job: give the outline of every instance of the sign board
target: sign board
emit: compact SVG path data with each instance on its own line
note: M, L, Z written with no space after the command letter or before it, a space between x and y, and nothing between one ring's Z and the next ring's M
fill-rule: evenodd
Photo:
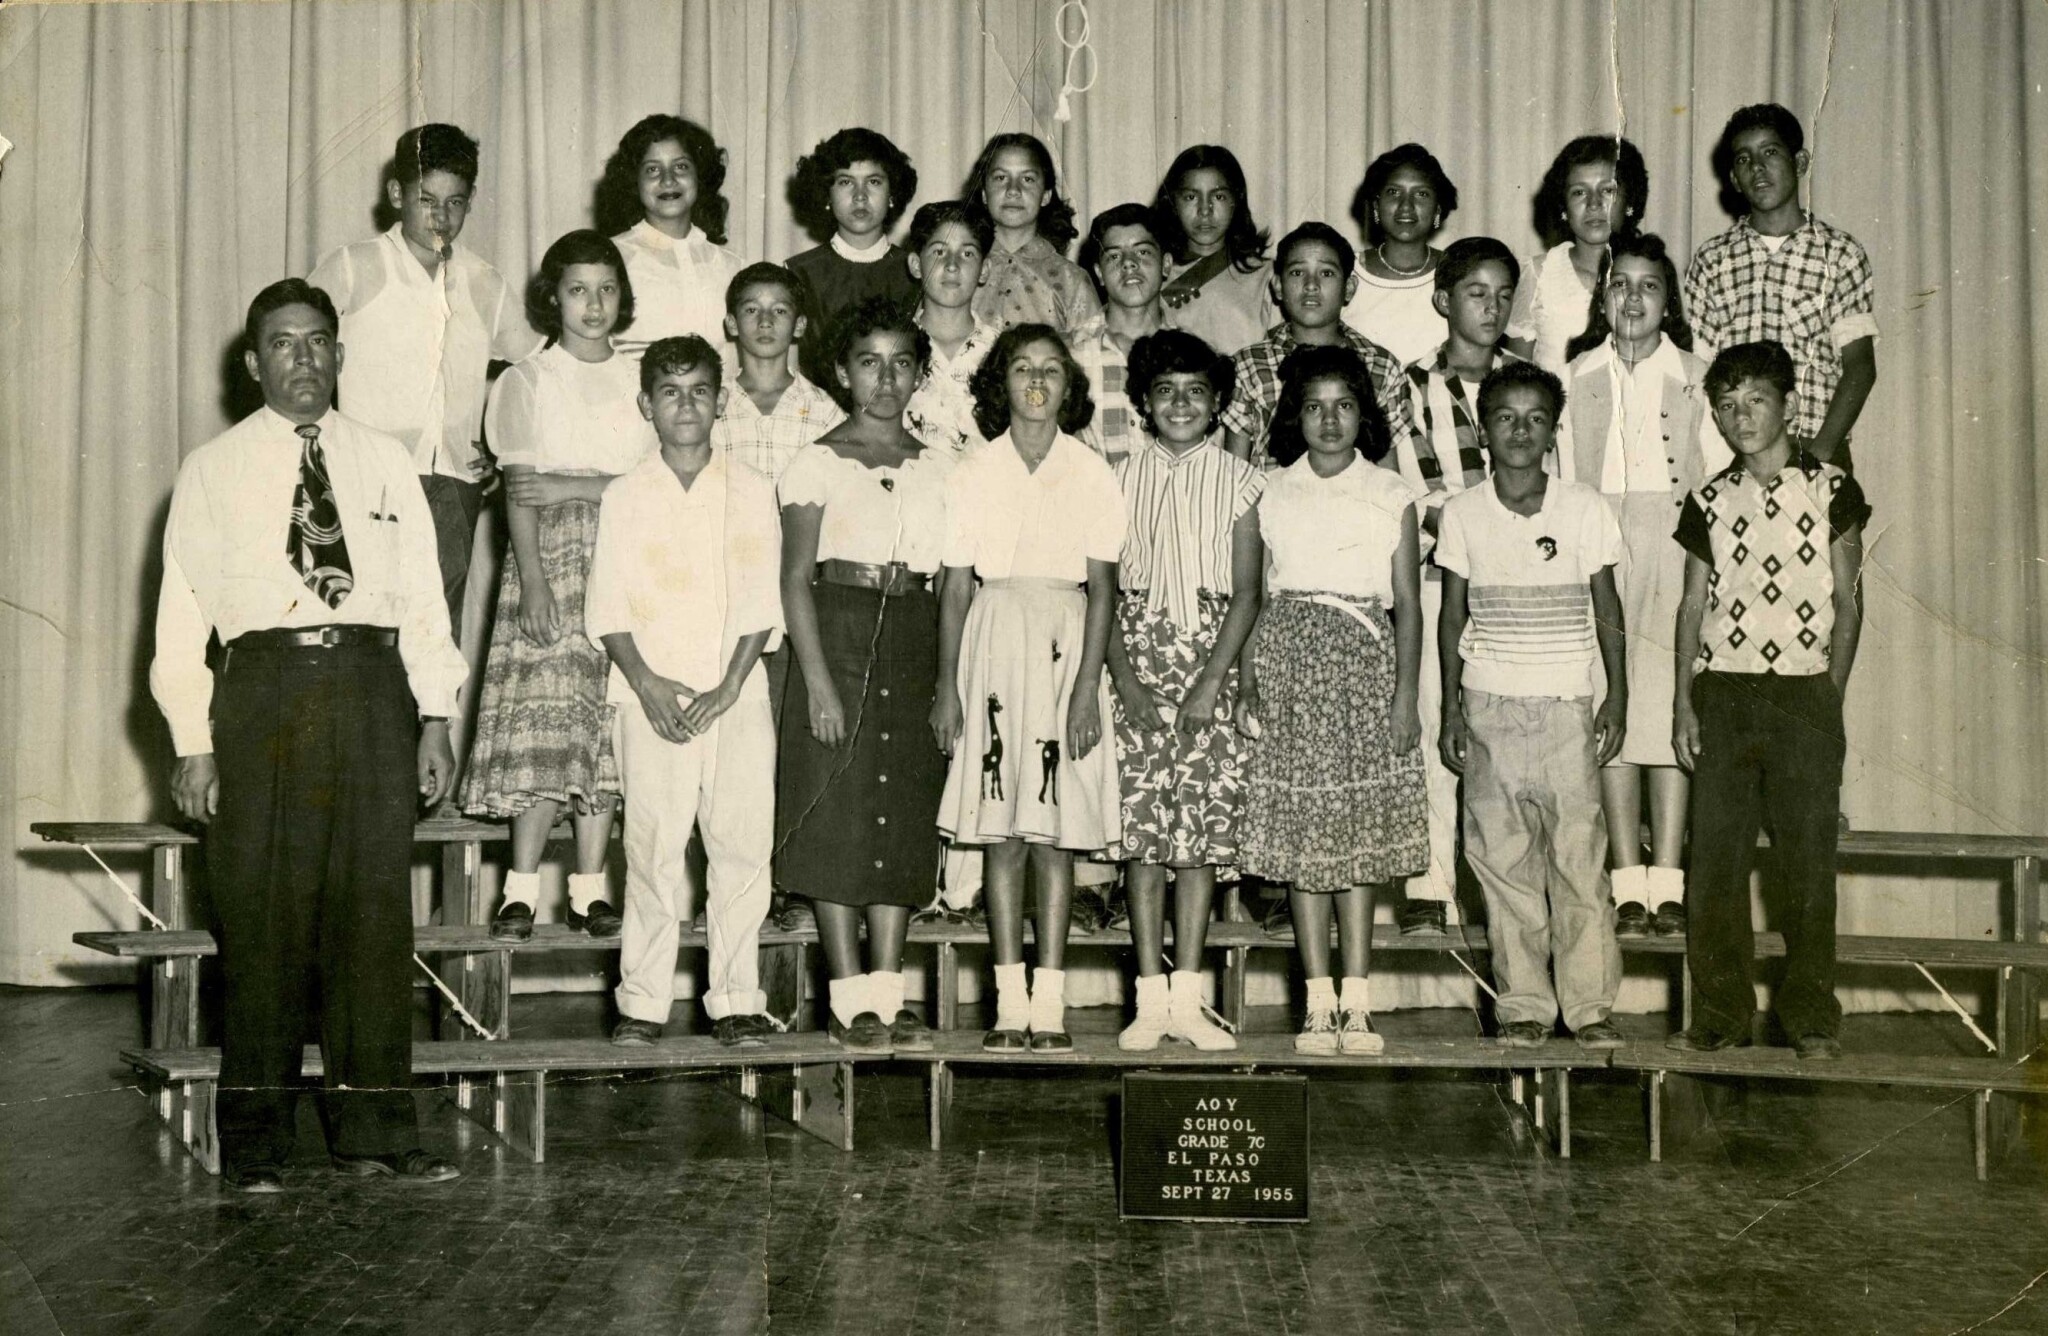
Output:
M1308 1146L1307 1081L1304 1076L1128 1072L1123 1078L1121 1110L1120 1215L1126 1219L1306 1222L1308 1218Z

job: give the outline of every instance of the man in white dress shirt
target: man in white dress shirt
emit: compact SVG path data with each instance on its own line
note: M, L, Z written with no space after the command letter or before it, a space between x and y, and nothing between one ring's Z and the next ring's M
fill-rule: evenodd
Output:
M245 366L263 390L265 407L191 454L180 469L166 532L151 687L179 753L172 792L182 814L210 826L204 846L224 977L223 1057L217 1111L224 1180L239 1191L278 1192L291 1148L302 1043L316 1032L323 1053L325 1123L336 1170L439 1182L459 1175L454 1164L420 1150L410 1092L412 919L408 875L416 810L443 798L455 772L446 723L467 668L451 637L428 504L405 446L331 409L342 354L335 308L322 290L291 278L267 287L250 305ZM224 646L215 667L206 660L209 635Z

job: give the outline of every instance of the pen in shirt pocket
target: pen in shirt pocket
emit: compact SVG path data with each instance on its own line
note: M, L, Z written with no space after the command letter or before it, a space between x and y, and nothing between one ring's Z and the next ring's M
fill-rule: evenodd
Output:
M370 517L373 521L397 523L399 518L388 508L388 483L380 491L380 499L378 507L372 511Z

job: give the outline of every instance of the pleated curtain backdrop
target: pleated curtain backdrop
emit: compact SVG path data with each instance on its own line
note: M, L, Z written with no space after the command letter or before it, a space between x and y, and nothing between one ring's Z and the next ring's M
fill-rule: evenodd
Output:
M372 229L380 171L400 130L427 119L456 121L483 140L483 176L464 241L522 281L553 236L589 222L593 186L619 133L647 111L677 111L708 124L730 156L731 242L744 258L781 258L802 247L784 193L796 157L843 124L881 128L916 159L925 200L953 194L987 135L1021 128L1047 138L1082 216L1149 193L1182 145L1220 140L1246 163L1254 212L1275 234L1310 216L1340 225L1366 162L1398 141L1428 143L1459 184L1463 204L1440 239L1485 232L1532 253L1531 195L1555 149L1582 131L1625 131L1644 151L1653 181L1646 222L1683 254L1727 224L1707 162L1723 119L1741 103L1778 99L1803 116L1814 153L1812 207L1865 242L1877 268L1880 378L1857 433L1859 473L1875 505L1864 646L1851 692L1847 813L1861 828L2048 831L2048 700L2042 591L2047 373L2030 331L2048 317L2048 269L2034 236L2048 215L2048 169L2027 146L2048 144L2048 9L2027 0L1369 0L1092 0L1070 121L1052 119L1081 7L1048 0L483 0L7 6L0 10L0 131L16 143L0 182L0 793L16 852L0 863L0 981L45 984L101 977L68 942L73 930L132 924L134 913L91 863L29 835L32 820L165 817L170 746L144 684L166 500L181 456L221 430L247 396L224 362L250 295ZM1992 883L1857 877L1842 898L1848 931L1983 933L1997 921Z

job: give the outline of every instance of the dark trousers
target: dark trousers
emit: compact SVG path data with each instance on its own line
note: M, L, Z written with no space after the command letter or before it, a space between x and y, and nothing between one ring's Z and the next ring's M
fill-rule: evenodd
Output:
M1755 1008L1750 880L1760 826L1768 825L1773 844L1766 894L1778 908L1787 949L1785 978L1775 997L1775 1009L1788 1036L1838 1031L1842 1011L1834 993L1836 965L1836 870L1840 786L1845 747L1840 694L1827 674L1800 677L1703 672L1693 681L1691 700L1700 725L1702 750L1695 764L1691 795L1688 962L1694 989L1694 1023L1724 1033L1749 1033Z
M282 1164L290 1154L302 1045L317 1034L324 1062L323 1110L331 1150L346 1155L386 1154L415 1148L418 1130L410 1090L412 932L409 871L417 799L415 702L396 648L371 646L289 649L230 649L217 680L212 714L221 794L204 850L216 915L224 991L223 1063L216 1115L224 1165Z
M438 557L450 619L451 635L460 643L462 632L462 613L477 521L482 503L483 485L438 475L421 475L420 479L434 523Z

